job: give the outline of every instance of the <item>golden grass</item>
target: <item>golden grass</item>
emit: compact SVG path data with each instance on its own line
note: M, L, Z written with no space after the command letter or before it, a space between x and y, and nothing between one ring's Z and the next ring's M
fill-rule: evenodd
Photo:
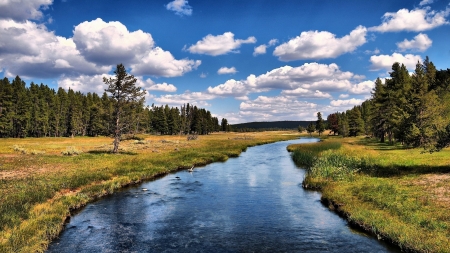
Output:
M187 141L186 136L162 136L142 135L143 141L128 140L121 142L120 154L108 153L112 148L112 138L102 137L0 139L0 252L44 252L49 242L60 233L64 221L71 211L101 196L112 193L123 186L176 170L218 161L225 161L230 157L237 156L249 146L296 138L300 135L295 132L278 132L246 133L218 133L205 136L199 136L198 140ZM69 147L82 151L81 155L65 156L61 153ZM26 152L15 151L19 147Z

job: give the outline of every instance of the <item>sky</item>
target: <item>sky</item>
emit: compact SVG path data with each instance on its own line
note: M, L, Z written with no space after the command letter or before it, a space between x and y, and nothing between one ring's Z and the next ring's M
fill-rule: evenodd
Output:
M412 74L416 64L428 56L438 69L450 69L450 0L385 0L371 1L349 0L235 0L174 0L107 0L0 0L0 77L14 78L17 74L27 83L43 83L56 90L60 87L77 91L103 93L106 87L102 77L112 77L117 64L123 63L128 72L138 79L137 84L147 91L146 104L177 106L189 103L208 110L219 119L225 117L230 124L259 121L298 120L315 120L318 111L326 118L330 113L347 110L369 98L377 77L387 78L394 62L403 63Z

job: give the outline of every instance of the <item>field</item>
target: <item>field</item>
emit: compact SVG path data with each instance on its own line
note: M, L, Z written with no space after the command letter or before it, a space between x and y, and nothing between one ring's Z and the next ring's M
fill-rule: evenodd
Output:
M319 189L323 192L322 201L347 218L351 223L377 235L379 239L388 240L406 250L421 252L450 252L450 173L450 150L446 149L440 152L431 154L421 149L405 149L399 145L378 144L376 140L365 138L335 138L331 137L319 143L303 145L293 145L288 148L294 150L293 157L299 163L309 167L308 172L303 184L309 188Z
M0 139L0 252L44 252L49 242L59 234L63 227L64 222L72 210L76 209L102 196L112 193L121 187L173 171L190 168L192 165L199 166L214 162L226 161L230 157L236 157L248 147L277 141L298 138L298 132L270 132L238 134L234 133L220 133L203 136L199 136L197 140L188 141L186 136L161 136L141 135L134 139L122 141L119 155L108 153L112 148L112 138L100 137L50 138Z

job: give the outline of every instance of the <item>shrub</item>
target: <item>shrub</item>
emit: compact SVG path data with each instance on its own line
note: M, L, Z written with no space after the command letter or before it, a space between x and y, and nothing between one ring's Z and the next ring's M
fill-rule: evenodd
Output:
M67 156L78 155L82 153L82 151L78 150L74 147L72 146L70 146L66 148L66 150L61 152L62 154Z

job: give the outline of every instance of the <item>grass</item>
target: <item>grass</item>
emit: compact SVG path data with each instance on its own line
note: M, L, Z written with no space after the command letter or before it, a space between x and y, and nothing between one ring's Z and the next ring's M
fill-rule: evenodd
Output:
M49 243L61 232L66 217L70 216L70 212L102 196L112 193L122 187L172 171L189 168L193 165L199 166L218 161L225 161L230 157L236 157L248 147L283 140L297 138L298 134L294 132L265 132L244 134L230 133L213 134L206 136L199 136L197 140L187 141L185 136L162 136L138 135L121 142L120 154L111 154L112 138L102 137L0 139L0 252L44 252ZM25 153L21 150L33 150Z
M315 156L313 164L308 166L307 173L303 183L305 187L321 189L323 201L344 215L351 222L399 246L403 249L420 252L450 252L450 194L450 150L446 149L438 153L424 153L419 149L406 149L399 145L380 144L371 139L363 138L330 138L324 142L315 144L311 151ZM329 148L327 142L340 142L342 146L338 148ZM307 152L309 144L300 148L298 152Z

